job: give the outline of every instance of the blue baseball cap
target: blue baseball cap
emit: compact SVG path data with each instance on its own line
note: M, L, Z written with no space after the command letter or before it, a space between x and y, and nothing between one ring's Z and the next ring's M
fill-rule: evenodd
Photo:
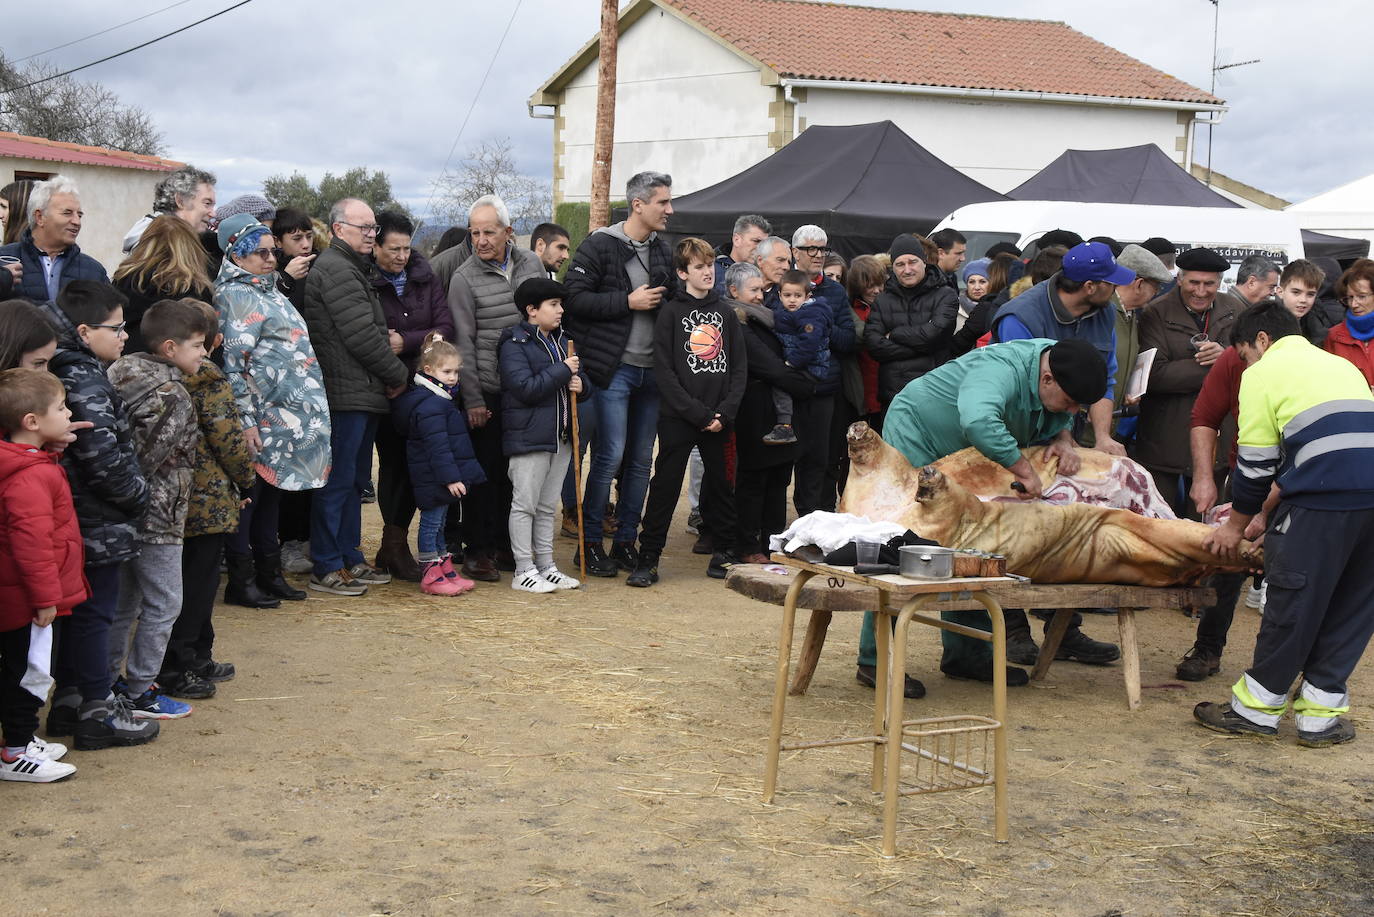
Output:
M1073 247L1063 257L1062 272L1067 279L1078 282L1089 281L1105 282L1117 285L1126 285L1131 283L1137 278L1135 272L1116 263L1111 249L1107 244L1100 242L1086 242Z

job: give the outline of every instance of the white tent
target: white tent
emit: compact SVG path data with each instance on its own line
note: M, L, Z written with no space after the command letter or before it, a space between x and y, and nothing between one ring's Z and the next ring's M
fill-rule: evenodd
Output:
M1293 212L1302 228L1328 234L1374 240L1374 173L1289 206L1286 210Z

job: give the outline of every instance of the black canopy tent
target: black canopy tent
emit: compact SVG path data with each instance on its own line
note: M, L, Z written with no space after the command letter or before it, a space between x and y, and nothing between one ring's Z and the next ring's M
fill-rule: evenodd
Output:
M858 254L887 251L893 237L904 232L928 233L943 217L964 204L1007 199L937 158L890 121L844 126L811 126L779 151L745 171L712 186L674 199L667 234L675 238L698 235L716 243L726 241L737 216L755 212L769 219L777 235L788 238L795 229L806 224L820 225L827 233L831 248L847 258Z
M1042 200L1108 203L1237 208L1241 206L1200 183L1153 143L1138 146L1103 150L1067 150L1033 177L1007 194L1018 200Z
M1304 229L1301 232L1305 254L1309 258L1322 256L1336 259L1344 268L1355 260L1368 257L1370 249L1370 241L1366 239L1341 237Z

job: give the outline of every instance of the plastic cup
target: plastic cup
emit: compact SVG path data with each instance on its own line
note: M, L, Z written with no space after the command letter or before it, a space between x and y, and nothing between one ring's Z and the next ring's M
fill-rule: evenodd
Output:
M1200 351L1205 344L1209 342L1210 338L1206 333L1199 333L1190 337L1190 344L1195 351Z
M854 543L856 548L856 560L857 564L878 564L880 543L876 541L856 539Z

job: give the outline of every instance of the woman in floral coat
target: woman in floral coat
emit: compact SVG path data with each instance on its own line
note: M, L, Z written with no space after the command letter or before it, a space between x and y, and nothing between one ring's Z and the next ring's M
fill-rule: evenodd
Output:
M217 236L226 256L215 283L214 303L220 314L225 369L244 423L244 437L259 477L250 504L243 510L238 532L225 548L230 579L225 601L250 607L271 607L276 599L301 600L306 594L287 586L280 577L280 548L277 534L282 492L310 490L323 486L329 474L331 455L329 414L322 376L302 317L276 287L272 230L245 214L221 222Z

